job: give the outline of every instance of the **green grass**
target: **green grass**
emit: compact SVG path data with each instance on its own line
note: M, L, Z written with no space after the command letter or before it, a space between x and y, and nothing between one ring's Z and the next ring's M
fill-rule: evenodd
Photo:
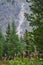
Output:
M7 62L2 65L43 65L43 64L42 64L39 62L13 62L11 63Z
M12 61L8 62L8 61L3 64L4 65L43 65L43 62L35 61L27 61L29 62L25 61L26 62L18 61Z
M36 61L29 61L29 59L27 58L22 59L20 58L16 58L15 60L7 61L2 64L0 64L1 65L43 65L43 60L42 60L38 61L40 60Z

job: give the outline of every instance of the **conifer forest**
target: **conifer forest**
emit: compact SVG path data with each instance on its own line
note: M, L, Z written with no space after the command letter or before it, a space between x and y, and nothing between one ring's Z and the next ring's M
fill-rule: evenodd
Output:
M0 0L0 65L43 65L43 0Z

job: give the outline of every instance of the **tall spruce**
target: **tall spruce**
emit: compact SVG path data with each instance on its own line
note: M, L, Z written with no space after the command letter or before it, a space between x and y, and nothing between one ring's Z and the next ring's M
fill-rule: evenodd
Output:
M33 37L32 32L27 32L29 31L25 30L24 39L24 41L26 45L26 50L27 54L33 52L34 50L34 46L35 46L34 42L34 38Z
M30 0L31 3L30 8L30 9L32 13L28 14L30 15L26 14L25 16L26 16L28 21L30 21L30 26L34 27L33 28L33 33L35 44L37 45L38 49L42 54L43 50L43 1L41 0ZM29 3L29 1L27 0L26 1Z
M10 33L11 35L10 31L11 33L10 24L9 22L8 25L6 29L6 35L5 36L6 40L5 38L4 50L4 56L7 55L8 57L8 49L10 41Z
M3 36L2 32L0 28L0 61L2 59L3 55L4 43L4 34Z
M28 35L28 31L26 29L24 36L24 40L26 44L26 50L28 53L29 49L29 42Z
M8 24L6 35L7 35L6 38L6 45L7 47L6 48L7 56L11 58L14 58L15 54L17 54L19 50L19 39L17 34L16 33L16 28L14 20L12 20L12 22L11 26Z
M10 38L9 38L11 33L10 24L9 22L6 30L6 42L8 42Z

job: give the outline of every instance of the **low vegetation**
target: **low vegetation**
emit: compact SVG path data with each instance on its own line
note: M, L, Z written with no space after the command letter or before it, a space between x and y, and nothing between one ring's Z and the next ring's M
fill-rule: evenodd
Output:
M0 65L43 65L43 62L38 60L39 61L26 61L29 59L25 58L25 60L21 60L18 58L19 59L8 61L4 62Z

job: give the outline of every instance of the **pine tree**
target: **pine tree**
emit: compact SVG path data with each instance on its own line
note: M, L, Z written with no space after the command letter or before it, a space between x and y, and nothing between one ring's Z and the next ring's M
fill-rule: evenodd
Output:
M6 35L5 36L6 40L5 38L4 49L4 57L5 55L8 56L8 48L9 50L8 46L9 48L10 39L11 29L10 28L10 24L8 22L8 25L6 29Z
M31 0L32 5L31 3L30 8L30 10L33 12L29 14L31 15L26 14L27 20L30 21L30 26L34 27L33 28L33 34L35 43L38 47L38 50L41 52L43 52L43 1L41 0ZM28 0L26 1L29 2Z
M32 35L30 31L29 33L26 29L25 32L24 37L24 41L26 45L26 52L27 54L33 52L34 50L34 40Z
M16 28L14 20L13 19L11 26L10 25L9 23L8 25L6 35L6 44L5 48L7 56L11 58L14 58L15 52L17 54L19 50L18 46L19 48L19 39L17 34L16 33Z
M26 29L24 36L24 40L26 44L26 49L28 52L29 48L29 42L28 35L28 31Z
M22 53L26 51L26 45L24 41L24 39L21 35L20 40L20 45L19 43L20 47L20 52Z
M7 27L6 34L6 42L8 42L10 38L9 39L11 30L10 28L10 24L9 22Z
M4 37L0 28L0 60L1 60L3 56L3 52L4 46L3 48L4 44Z

